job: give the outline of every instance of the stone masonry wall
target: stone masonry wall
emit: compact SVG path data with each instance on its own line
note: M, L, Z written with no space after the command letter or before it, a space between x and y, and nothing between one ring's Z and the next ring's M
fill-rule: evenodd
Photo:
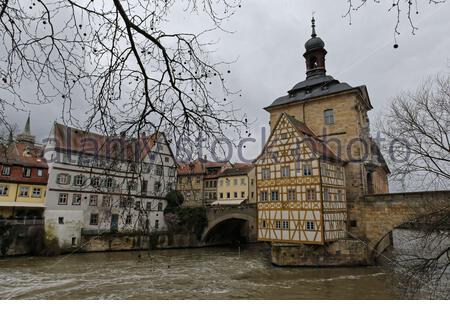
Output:
M351 203L349 207L349 234L359 238L363 238L368 241L370 245L374 246L391 231L396 227L420 215L428 214L437 208L450 203L450 191L436 191L432 192L398 193L388 194L368 195L363 197L360 201Z
M272 264L279 266L306 266L304 267L320 266L324 267L329 266L353 266L366 265L370 264L367 247L360 241L352 239L343 239L338 241L330 243L326 245L303 245L273 244L272 247Z

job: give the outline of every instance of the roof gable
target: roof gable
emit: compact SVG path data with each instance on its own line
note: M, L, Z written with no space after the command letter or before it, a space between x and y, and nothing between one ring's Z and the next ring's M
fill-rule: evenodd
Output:
M306 156L308 158L321 158L336 161L341 161L337 155L304 123L285 113L282 113L277 122L261 154L257 159L258 164L268 161L268 158L273 158L268 162L276 163L286 161L291 161L298 159L298 155ZM269 152L269 149L277 146L282 133L284 133L286 137L283 143L285 145L290 145L288 150L286 147L282 148L282 154L276 154L280 152Z

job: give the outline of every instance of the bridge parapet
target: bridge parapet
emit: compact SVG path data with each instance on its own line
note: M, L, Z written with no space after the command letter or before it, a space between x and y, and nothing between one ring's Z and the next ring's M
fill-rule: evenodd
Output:
M372 247L377 247L382 240L386 239L386 235L390 233L394 228L419 216L432 213L436 207L444 205L450 205L450 191L431 191L427 192L396 193L368 195L353 203L349 207L349 217L350 223L349 234L361 237L365 237L369 242ZM378 248L378 251L383 251L384 248Z

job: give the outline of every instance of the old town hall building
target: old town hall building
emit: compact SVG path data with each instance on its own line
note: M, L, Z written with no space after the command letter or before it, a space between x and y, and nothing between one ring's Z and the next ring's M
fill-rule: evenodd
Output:
M312 35L305 45L306 79L298 83L284 96L277 99L269 106L264 109L270 113L271 134L262 153L256 161L257 173L258 217L258 239L263 241L314 244L321 244L346 237L350 228L356 227L357 221L348 215L353 203L366 194L388 193L387 177L389 170L377 146L370 135L368 113L372 108L366 86L353 87L346 83L341 82L326 74L325 63L326 50L324 42L316 35L314 18L312 24Z

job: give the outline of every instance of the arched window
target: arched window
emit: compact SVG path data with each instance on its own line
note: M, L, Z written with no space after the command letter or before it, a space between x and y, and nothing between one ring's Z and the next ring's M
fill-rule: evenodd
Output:
M309 69L314 69L318 67L318 65L317 58L314 56L313 56L309 58Z
M335 123L334 116L334 110L332 109L328 109L324 111L324 121L326 125L330 125Z

